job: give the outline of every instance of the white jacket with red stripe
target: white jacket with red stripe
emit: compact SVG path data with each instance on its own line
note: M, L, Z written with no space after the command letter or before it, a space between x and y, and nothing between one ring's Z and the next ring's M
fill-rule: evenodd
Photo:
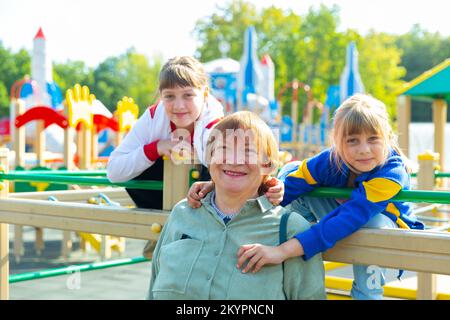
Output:
M107 177L112 182L126 182L136 177L148 168L153 165L155 161L151 161L144 152L144 146L158 140L166 140L170 139L172 130L170 121L167 115L162 100L160 102L148 108L135 124L120 144L111 154L107 166ZM204 156L207 140L214 124L224 116L222 103L210 95L198 119L195 123L194 131L193 144L198 157L203 164L205 164Z

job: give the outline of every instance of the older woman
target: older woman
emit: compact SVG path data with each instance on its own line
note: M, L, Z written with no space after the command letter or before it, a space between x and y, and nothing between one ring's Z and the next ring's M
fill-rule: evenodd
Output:
M253 113L244 111L235 113L226 117L217 124L208 141L209 169L211 177L215 185L215 190L202 199L202 206L194 209L187 204L187 200L180 201L173 209L163 230L154 253L149 294L150 299L325 299L323 266L321 256L317 255L308 261L298 258L287 260L284 264L268 266L257 273L242 273L237 267L237 252L241 245L248 243L259 243L274 246L280 243L280 221L286 210L279 206L275 207L264 197L262 187L265 180L275 169L278 156L277 144L269 127ZM299 232L309 228L309 223L298 214L290 214L287 220L285 235L288 239Z

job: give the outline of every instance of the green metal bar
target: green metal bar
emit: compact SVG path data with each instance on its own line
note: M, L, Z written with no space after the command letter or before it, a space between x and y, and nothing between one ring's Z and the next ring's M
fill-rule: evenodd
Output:
M450 178L450 172L437 172L436 174L435 172L435 177L438 178Z
M398 202L424 202L435 203L450 204L450 192L438 191L411 190L400 191L391 201ZM353 189L349 188L324 188L320 187L322 188L317 188L313 191L307 194L307 195L315 197L336 198L349 198L351 193Z
M87 185L91 186L94 185L119 186L133 188L138 189L159 190L163 189L163 181L154 181L134 180L122 183L112 183L106 178L85 177L67 176L61 176L57 175L22 173L18 174L2 173L0 171L0 180L27 181L35 181L52 183L57 184L70 184Z
M9 283L13 283L25 281L34 280L63 275L71 274L75 272L82 272L91 271L109 268L134 264L151 261L143 256L139 256L139 257L123 259L87 264L51 269L43 270L35 272L31 272L19 274L14 274L9 276Z
M442 172L436 171L435 174L435 178L450 178L450 172ZM417 177L417 173L411 173L411 177Z
M21 170L13 170L8 172L11 174L43 174L48 175L69 176L82 176L86 177L95 176L102 176L102 177L106 176L106 170L95 170L97 171L89 170L72 171L62 170L29 170L25 171Z
M106 178L78 177L69 177L53 175L33 174L10 174L0 173L0 179L23 181L37 181L64 184L95 185L121 186L139 189L162 190L163 185L163 181L131 181L123 183L112 183ZM450 192L438 191L411 190L407 191L402 191L392 199L395 202L424 202L450 204ZM350 188L318 188L308 194L311 196L320 197L345 198L349 198L352 191Z

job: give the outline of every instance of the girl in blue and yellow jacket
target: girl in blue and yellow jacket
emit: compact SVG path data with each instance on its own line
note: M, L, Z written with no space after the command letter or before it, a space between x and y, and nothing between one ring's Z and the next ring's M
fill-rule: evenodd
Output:
M305 232L301 232L279 247L269 247L256 244L243 245L238 252L238 268L244 265L245 261L250 260L242 272L247 272L254 267L253 272L257 272L264 264L277 264L290 257L301 256L306 260L334 246L336 242L350 235L362 227L385 228L423 229L424 225L411 214L411 208L408 203L391 201L398 192L410 189L410 178L404 156L396 144L385 106L381 101L366 95L358 94L347 99L335 112L332 139L332 147L323 151L317 155L301 162L292 162L283 167L278 178L285 183L285 193L281 206L291 205L293 211L299 212L309 221L315 224ZM385 269L372 266L353 265L354 279L351 294L354 299L382 299ZM301 196L317 187L354 187L349 200Z

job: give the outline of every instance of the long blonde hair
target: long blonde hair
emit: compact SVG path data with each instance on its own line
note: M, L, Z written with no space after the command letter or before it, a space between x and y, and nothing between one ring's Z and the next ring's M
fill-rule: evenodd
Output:
M382 166L389 157L390 148L394 149L404 160L406 168L409 170L407 165L409 161L398 146L397 137L394 133L389 122L389 116L385 104L379 100L369 95L363 94L355 94L343 102L336 111L333 118L333 127L331 137L332 152L331 153L331 161L335 162L340 171L342 169L343 159L341 156L345 139L348 135L366 133L379 135L384 142L383 155L384 163L383 161Z

